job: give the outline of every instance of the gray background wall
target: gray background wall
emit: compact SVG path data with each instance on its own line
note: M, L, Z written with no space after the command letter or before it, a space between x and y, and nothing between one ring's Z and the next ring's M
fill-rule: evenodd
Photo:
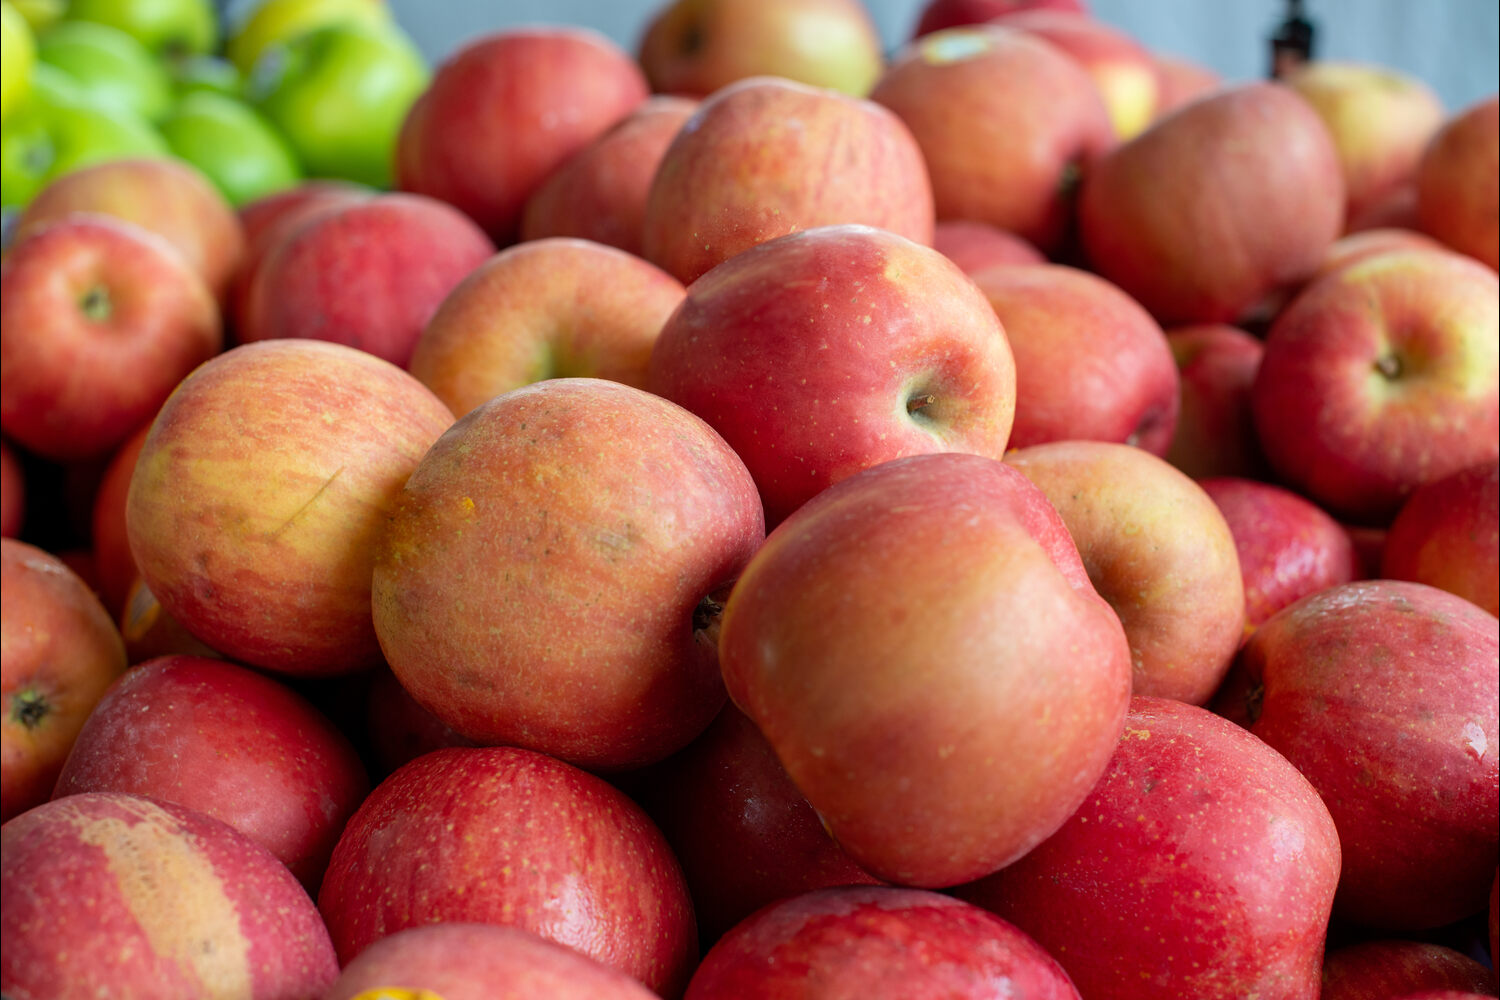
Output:
M1428 81L1451 110L1500 90L1500 7L1492 0L1306 0L1307 10L1319 27L1320 55L1327 58L1360 59L1401 69ZM1195 59L1235 81L1264 75L1268 33L1283 14L1284 0L1092 0L1094 15L1129 32L1149 48ZM531 23L567 23L593 26L633 53L646 24L666 0L388 0L399 21L435 63L467 39L496 28ZM889 50L907 39L925 0L865 0Z

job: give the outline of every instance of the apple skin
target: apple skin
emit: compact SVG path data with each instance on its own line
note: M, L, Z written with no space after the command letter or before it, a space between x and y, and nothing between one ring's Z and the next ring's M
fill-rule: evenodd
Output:
M1028 477L1058 510L1079 552L1092 584L1117 613L1130 643L1133 668L1133 693L1202 704L1210 698L1224 676L1243 636L1246 600L1233 534L1219 509L1201 487L1161 459L1138 448L1107 442L1061 441L1010 451L1005 461Z
M669 997L679 996L698 956L691 901L679 867L661 833L632 801L601 779L546 755L515 747L440 749L414 760L378 785L347 824L319 893L319 904L342 963L346 965L379 939L409 927L436 922L479 922L518 927L575 949Z
M1153 122L1157 115L1161 86L1156 63L1151 53L1130 34L1086 14L1050 9L1033 9L1005 15L999 22L1005 27L1027 31L1055 46L1080 64L1094 81L1107 108L1116 136L1123 141L1133 138Z
M792 780L851 859L880 879L929 889L976 879L1020 857L1055 830L1086 796L1112 751L1129 695L1129 648L1118 620L1089 583L1064 524L1042 494L1008 465L983 456L946 453L891 460L852 476L815 497L773 531L739 579L725 609L720 638L721 666L730 697L764 734Z
M759 488L768 524L775 525L823 489L862 469L901 456L939 451L962 451L1001 457L1009 439L1014 414L1015 366L1001 323L972 280L940 253L896 234L863 226L828 226L807 230L764 243L721 264L690 286L685 301L663 326L649 361L647 388L688 408L713 426L744 461Z
M20 535L24 523L26 510L26 489L24 469L13 448L8 441L0 439L0 537L14 538Z
M1156 52L1152 54L1156 66L1158 81L1158 97L1156 116L1158 120L1186 105L1213 92L1223 86L1225 81L1219 72L1194 61L1169 53Z
M402 486L428 448L453 421L447 408L409 374L366 353L317 340L283 340L240 346L207 363L185 379L158 414L137 461L127 500L127 535L142 577L165 608L199 639L237 661L289 674L313 676L353 672L380 663L380 653L370 613L370 583L375 544Z
M867 5L860 0L677 0L662 4L646 25L637 50L639 61L654 91L702 98L739 80L759 76L774 76L863 98L884 67L882 41Z
M897 53L869 97L890 109L908 125L927 162L937 219L976 219L1015 233L1050 255L1060 247L1072 219L1079 173L1116 143L1112 123L1093 80L1077 63L1050 44L1030 34L993 24L966 28L954 28L924 36Z
M1329 812L1310 783L1267 744L1206 710L1169 699L1135 697L1110 764L1088 798L1056 834L1018 862L957 892L1014 923L1060 960L1084 997L1120 1000L1235 1000L1246 997L1317 1000L1326 930L1340 871L1339 839Z
M975 906L935 892L907 888L852 886L814 891L767 906L732 930L708 952L689 985L685 1000L735 1000L752 996L769 1000L813 1000L824 997L897 996L910 1000L979 1000L1000 995L1028 1000L1078 1000L1078 993L1058 963L1015 926Z
M125 644L128 662L134 666L162 656L181 655L222 659L221 655L192 634L163 607L140 576L136 575L126 592L125 601L117 619Z
M1451 247L1488 265L1491 270L1500 270L1500 138L1500 96L1491 96L1462 110L1446 121L1429 143L1416 169L1417 217L1420 228Z
M168 656L146 662L124 675L97 704L76 739L59 776L53 798L88 792L127 792L181 805L225 822L272 852L311 891L315 891L345 823L370 789L363 766L349 741L311 704L278 681L225 661L189 656Z
M873 102L773 77L752 77L720 89L703 102L666 149L648 194L642 240L643 255L687 284L725 260L761 243L798 231L830 225L857 224L880 228L923 244L931 244L934 224L932 190L923 156L909 129L890 111Z
M659 996L628 976L591 959L577 951L521 929L488 924L453 922L407 928L376 941L343 969L338 980L320 1000L369 1000L374 996L397 998L420 994L452 1000L657 1000Z
M1369 229L1382 228L1396 228L1419 230L1420 226L1417 214L1417 187L1414 179L1396 186L1358 215L1350 217L1346 223L1346 235Z
M85 102L113 115L136 116L148 122L160 121L170 109L173 101L170 77L165 66L137 40L120 29L91 21L66 20L42 34L38 41L37 58L67 74L74 83Z
M0 984L7 996L82 1000L87 997L234 996L270 1000L315 996L337 979L338 967L329 936L304 888L270 852L222 822L177 805L121 793L79 794L41 805L1 826L0 926L6 944Z
M233 208L200 172L180 160L161 158L115 159L77 169L49 183L27 206L17 221L12 243L20 244L31 232L63 216L78 212L101 213L130 222L159 235L175 247L203 278L218 301L222 301L244 251L244 236Z
M1467 466L1496 459L1500 452L1500 281L1492 271L1461 255L1443 251L1414 249L1376 254L1342 267L1310 285L1274 320L1250 396L1257 436L1278 479L1343 519L1364 523L1387 524L1414 488Z
M218 41L218 27L213 4L204 0L69 0L67 18L102 23L126 32L147 47L152 53L165 60L213 51Z
M1343 868L1335 912L1340 918L1368 927L1412 931L1440 926L1482 910L1500 842L1500 777L1496 659L1500 654L1500 620L1460 597L1419 583L1379 580L1339 585L1301 599L1266 621L1249 637L1214 708L1268 742L1304 773L1329 805L1342 842Z
M1085 172L1077 210L1082 245L1095 270L1127 291L1167 326L1194 323L1233 323L1264 295L1308 278L1343 227L1344 185L1335 147L1320 118L1307 103L1279 83L1252 82L1231 86L1185 106L1097 161Z
M667 272L628 252L583 239L552 237L526 241L500 251L470 272L443 300L419 336L407 367L460 417L494 396L526 384L556 377L596 377L645 389L651 350L666 320L684 299L684 286Z
M1016 371L1016 413L1008 447L1022 448L1057 440L1100 440L1131 444L1163 457L1173 438L1180 402L1179 371L1162 329L1142 307L1114 285L1088 272L1065 266L1048 264L1028 267L1005 266L971 275L999 317L1014 356Z
M476 743L524 745L591 769L621 770L660 760L698 736L725 699L710 631L719 590L734 580L764 538L764 520L749 472L727 444L691 412L649 393L605 379L547 380L494 397L465 416L436 442L406 482L373 553L373 619L387 662L411 695L446 724Z
M578 28L542 27L513 29L479 36L452 54L435 72L430 86L409 111L396 144L396 181L399 188L448 201L474 219L501 246L513 241L526 201L556 168L634 110L648 95L649 87L637 63L616 44L597 32Z
M1465 468L1417 488L1403 505L1392 524L1382 551L1381 577L1425 583L1464 597L1493 614L1500 615L1500 476L1500 461Z
M231 204L237 207L269 193L291 187L301 179L304 170L290 147L273 125L247 103L233 96L201 91L181 97L158 127L175 154L203 171Z
M365 727L376 777L382 779L421 755L441 748L474 746L473 742L460 735L415 701L388 668L376 668L366 694Z
M1304 65L1284 79L1284 83L1309 103L1324 122L1335 143L1345 180L1347 218L1358 217L1395 188L1411 179L1428 143L1447 117L1441 99L1420 79L1388 67L1338 60L1318 59Z
M365 198L351 197L336 204L329 211L303 216L305 222L265 251L247 294L244 316L248 323L237 331L242 342L292 338L316 339L358 348L404 369L427 322L454 287L495 253L495 247L480 228L452 206L427 196L390 192Z
M103 215L79 213L29 230L0 263L0 425L8 436L32 452L61 462L105 457L151 417L182 378L222 349L219 308L202 279L165 240L138 226Z
M260 3L235 25L227 40L225 55L241 74L250 75L263 52L274 45L283 44L301 34L333 24L352 22L375 28L392 25L391 11L385 0L266 0Z
M971 276L989 267L1007 265L1045 264L1048 258L1025 239L990 224L973 220L953 219L940 221L935 225L932 246L950 259Z
M1370 940L1331 950L1324 960L1321 1000L1407 1000L1430 992L1449 991L1461 996L1474 995L1494 997L1496 992L1495 974L1479 962L1446 946L1425 942L1390 940Z
M1264 342L1239 328L1223 324L1200 324L1166 329L1167 340L1179 369L1180 408L1173 438L1164 458L1194 480L1225 475L1254 479L1268 479L1269 472L1257 438L1250 409L1250 392L1264 352Z
M0 823L48 799L66 757L87 717L112 683L126 668L125 648L115 623L85 582L54 555L9 537L0 539L0 573L5 591L0 613L0 689L3 693L3 712L0 721Z
M140 575L131 551L126 526L126 502L136 462L151 426L149 418L118 449L110 459L95 491L90 521L95 565L101 599L115 621L120 621L132 585Z
M1223 514L1234 539L1244 582L1247 632L1262 624L1280 609L1309 594L1361 578L1361 565L1348 532L1335 519L1306 499L1274 484L1234 477L1214 477L1198 482Z
M551 172L525 204L519 233L522 241L561 236L589 239L641 256L646 204L652 182L665 150L698 106L698 101L662 94L644 100L630 114Z
M913 38L948 28L980 24L1015 13L1031 10L1057 10L1085 14L1089 12L1086 0L929 0L922 8L918 22L912 33Z
M305 225L338 208L365 200L375 194L373 190L355 183L335 180L314 179L254 200L241 207L238 212L245 236L245 251L232 279L224 310L232 336L242 330L255 330L261 323L252 293L260 268L279 244Z
M673 757L638 773L642 786L632 794L660 827L681 863L695 904L700 941L708 945L761 907L815 889L842 885L877 884L881 881L862 869L835 843L810 805L789 779L771 747L749 719L732 704L727 704L704 733Z
M1438 250L1445 249L1441 243L1413 229L1400 227L1374 227L1343 235L1328 247L1322 263L1310 281L1371 256L1393 250L1417 249Z

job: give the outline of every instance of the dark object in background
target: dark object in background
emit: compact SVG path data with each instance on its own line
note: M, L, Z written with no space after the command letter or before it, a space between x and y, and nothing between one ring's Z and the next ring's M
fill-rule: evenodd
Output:
M1271 53L1269 76L1274 79L1284 78L1298 67L1312 59L1315 46L1315 23L1306 17L1302 0L1287 0L1285 16L1269 38Z

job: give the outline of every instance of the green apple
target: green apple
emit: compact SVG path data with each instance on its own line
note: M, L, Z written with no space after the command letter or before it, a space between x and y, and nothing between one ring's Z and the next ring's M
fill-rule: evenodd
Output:
M186 95L159 128L173 152L203 172L235 207L270 193L292 186L302 177L299 163L283 137L256 110L242 101L216 93L202 92Z
M179 98L195 93L208 92L236 98L241 97L244 91L244 78L238 69L228 60L212 55L200 55L172 63L169 67L174 91Z
M8 4L18 11L28 24L33 34L38 33L62 18L66 9L66 0L5 0Z
M66 75L44 63L33 67L31 92L0 128L0 203L7 207L22 207L52 179L84 165L110 159L141 156L171 156L165 141L144 119L128 113L105 111L86 102Z
M0 0L0 122L8 118L11 111L24 97L29 86L31 70L35 57L35 48L30 27L24 17L6 0Z
M217 15L211 0L70 0L66 15L67 19L97 22L117 28L131 35L156 54L172 58L179 58L213 51L218 41Z
M170 79L164 66L138 40L118 29L102 24L84 21L65 21L54 26L39 37L37 48L38 59L67 73L78 85L86 100L104 110L131 113L151 121L159 120L170 109L173 98Z
M230 34L225 55L244 73L250 73L264 50L274 44L286 42L299 35L318 28L351 21L378 28L390 25L393 21L384 0L264 0Z
M411 103L424 91L430 78L427 66L411 41L395 25L379 28L347 22L320 28L265 50L248 84L251 99L287 138L310 176L348 179L379 188L390 187L396 139Z

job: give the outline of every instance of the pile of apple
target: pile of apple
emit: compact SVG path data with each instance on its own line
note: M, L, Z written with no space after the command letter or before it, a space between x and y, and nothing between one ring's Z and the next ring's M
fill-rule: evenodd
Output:
M295 184L305 177L339 178L379 187L391 184L390 150L405 114L430 80L426 63L381 0L262 0L242 19L222 31L211 0L7 0L0 0L4 68L0 101L0 202L7 211L22 209L52 181L89 164L130 157L176 157L196 167L235 207Z
M6 997L502 998L1086 998L1090 1000L1452 1000L1493 995L1500 835L1500 261L1500 101L1446 110L1422 82L1377 67L1315 61L1280 81L1235 82L1151 51L1068 0L930 0L910 44L886 59L859 0L705 0L664 6L633 56L589 29L546 26L486 33L449 55L410 107L388 152L393 187L309 180L235 207L201 172L173 158L113 158L50 179L19 214L0 280L3 579L0 986Z

